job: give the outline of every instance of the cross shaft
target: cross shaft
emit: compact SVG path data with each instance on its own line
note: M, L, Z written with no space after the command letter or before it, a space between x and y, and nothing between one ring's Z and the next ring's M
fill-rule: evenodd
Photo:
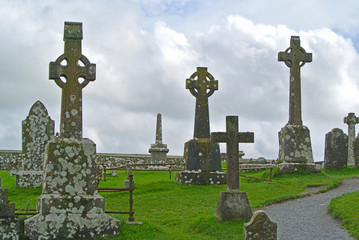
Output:
M227 147L227 191L239 191L239 148L238 143L254 143L254 132L238 132L238 116L226 116L226 132L217 132L211 133L211 137L213 141L218 142L226 143Z

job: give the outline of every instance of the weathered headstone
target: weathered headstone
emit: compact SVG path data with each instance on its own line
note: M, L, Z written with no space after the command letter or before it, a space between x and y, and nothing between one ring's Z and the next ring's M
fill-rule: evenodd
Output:
M354 141L353 142L353 151L354 157L355 167L359 167L359 132L358 134Z
M98 194L98 182L101 172L96 160L96 146L90 139L82 138L82 88L86 86L89 81L95 80L95 64L91 64L81 52L82 28L82 23L65 22L64 34L65 48L65 53L54 62L50 62L50 79L54 79L57 84L62 88L61 120L60 137L56 137L48 143L44 168L45 174L42 194L37 201L38 214L24 221L24 234L31 239L77 239L103 237L111 237L120 233L120 221L105 214L104 209L104 198ZM66 77L66 83L61 80L61 76ZM83 82L79 83L79 78L83 78Z
M334 128L330 132L326 134L325 139L325 148L323 168L328 169L336 169L345 168L347 167L348 151L347 152L348 146L348 137L342 130L338 128Z
M280 171L285 172L300 170L304 170L314 172L320 172L320 166L314 164L309 129L302 124L301 103L301 83L300 68L306 63L312 61L312 54L305 51L300 45L300 38L297 36L291 36L290 47L283 52L278 52L278 61L283 61L290 69L290 81L289 104L289 122L283 127L279 133L279 160L282 162L279 166Z
M277 238L277 224L271 221L265 212L261 210L257 210L253 215L250 221L250 222L244 224L244 240L276 240Z
M348 124L348 161L347 165L350 166L356 166L354 156L353 143L355 139L355 125L359 123L359 118L355 116L355 113L348 113L348 116L344 118L344 123Z
M19 239L18 230L19 232L19 222L17 218L15 218L15 204L13 203L9 203L8 200L8 189L5 189L1 188L1 177L0 179L0 239L5 240L15 240Z
M37 187L42 185L43 177L43 168L45 157L45 149L46 145L54 136L54 121L50 117L44 105L40 101L36 101L32 106L26 119L22 121L22 151L23 155L22 162L22 169L16 175L16 183L17 187Z
M151 162L154 163L163 163L167 162L167 156L166 156L169 151L169 150L167 147L167 145L162 143L162 126L161 115L159 112L157 115L156 134L155 144L151 144L151 148L149 149L149 153L151 153Z
M209 116L208 99L218 88L218 81L203 67L198 67L196 72L191 75L189 79L186 80L186 87L196 99L194 130L194 134L193 138L185 143L184 152L184 157L186 164L186 170L176 175L176 181L181 183L202 185L219 184L225 184L225 173L222 172L221 165L219 145L211 141L210 134L210 127Z
M239 192L239 154L238 143L254 143L254 133L250 132L243 133L238 131L238 116L226 116L226 132L219 132L211 133L212 140L216 142L225 142L227 146L227 192L220 192L219 200L218 201L215 215L219 221L223 221L237 219L249 219L252 215L246 192Z

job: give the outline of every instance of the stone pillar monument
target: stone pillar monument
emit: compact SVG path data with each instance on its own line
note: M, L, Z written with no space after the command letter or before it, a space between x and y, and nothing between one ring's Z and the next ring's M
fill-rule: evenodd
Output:
M42 188L42 194L37 200L37 208L38 214L24 221L24 235L31 239L86 239L112 237L120 233L120 221L105 214L104 207L104 198L98 194L98 182L101 174L99 166L96 161L96 145L90 139L82 138L82 90L89 82L95 80L96 67L81 53L82 23L65 22L64 34L65 48L65 53L54 62L50 62L50 76L62 90L60 137L56 137L47 144L44 171L44 182ZM66 81L62 81L61 77L65 77Z
M22 169L16 175L16 183L17 187L37 187L42 185L43 177L43 167L45 159L45 148L47 143L54 138L54 128L55 124L48 114L47 110L41 101L36 101L31 108L26 119L22 121Z
M176 175L176 181L181 183L202 185L219 184L225 184L225 173L221 172L221 166L219 146L218 143L212 143L210 136L210 127L209 116L208 99L218 88L218 81L203 67L198 67L196 72L191 75L189 79L186 80L186 87L196 99L194 130L194 134L193 138L185 143L184 152L184 158L186 162L186 171L180 173Z
M227 147L227 192L220 192L220 194L215 215L219 221L224 221L228 220L241 219L241 220L250 219L252 215L246 192L239 192L239 150L238 143L254 143L254 132L249 132L243 133L238 131L238 116L226 116L226 132L219 132L211 133L211 137L213 141L226 143Z
M278 61L283 61L290 70L290 81L289 104L289 122L283 127L279 133L279 159L282 163L279 166L279 170L283 172L287 172L299 170L304 170L314 172L320 172L320 166L315 164L313 158L309 129L302 124L301 103L301 83L300 68L306 63L312 61L312 54L305 51L300 45L300 38L297 36L291 36L290 47L283 52L278 52Z
M355 163L354 154L353 143L355 139L355 125L359 123L359 118L355 116L355 113L348 113L348 116L344 118L344 123L348 124L348 155L347 166L353 166L357 165Z
M154 163L166 163L167 161L167 156L166 156L169 151L169 150L167 147L167 145L162 143L162 126L161 115L159 112L157 115L156 134L155 144L151 144L151 149L150 147L149 152L151 155L151 162Z

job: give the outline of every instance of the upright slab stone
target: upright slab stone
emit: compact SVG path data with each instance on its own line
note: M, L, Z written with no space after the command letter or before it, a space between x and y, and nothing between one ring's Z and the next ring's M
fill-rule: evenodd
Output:
M325 137L325 148L323 168L326 169L337 169L346 168L347 166L348 152L347 153L348 145L348 137L342 130L338 128L334 128L331 132L327 133Z
M304 170L314 172L320 172L320 166L314 164L309 129L302 124L301 103L301 83L300 68L306 63L312 61L312 54L305 51L300 45L300 38L297 36L291 36L290 47L283 52L278 53L278 61L283 61L290 69L290 82L289 105L289 122L283 127L279 133L279 160L282 162L279 166L279 170L283 172L287 172L299 170Z
M162 124L161 115L159 112L157 115L156 134L155 144L151 144L151 149L150 147L149 152L151 155L151 162L154 163L166 163L167 161L167 153L169 152L169 148L168 150L167 145L162 143Z
M15 240L19 239L19 233L18 235L19 227L19 223L18 219L15 218L15 204L13 203L9 203L8 200L8 189L5 189L1 188L1 177L0 180L0 239L5 240Z
M359 118L355 116L355 113L348 113L348 116L344 118L344 123L348 124L348 154L347 152L348 158L347 165L350 166L354 166L356 165L354 155L353 143L355 139L355 125L359 123Z
M220 184L225 184L226 180L225 173L223 173L221 167L220 152L218 143L212 142L210 136L210 127L209 116L208 99L218 88L218 81L203 67L198 67L196 72L191 75L190 78L186 80L186 87L196 99L194 130L194 134L193 138L185 143L184 152L184 157L186 164L186 170L177 174L176 177L176 181L180 183L201 185Z
M355 167L359 167L359 133L353 142L353 151L354 157Z
M17 187L37 187L42 185L43 177L43 169L45 157L45 149L46 145L54 136L54 121L50 117L45 107L42 102L36 101L31 108L26 119L22 121L22 152L23 156L22 161L22 169L16 175L16 183Z
M244 240L276 240L277 238L277 224L271 221L265 212L261 210L257 210L253 215L250 221L250 222L244 224Z
M227 192L220 192L215 215L219 221L223 221L239 219L243 220L248 219L252 216L252 214L246 192L239 192L239 151L238 143L254 143L254 133L250 132L243 133L238 131L238 116L226 116L226 132L221 132L211 133L211 139L215 142L224 142L227 146Z
M90 140L82 137L82 88L86 86L89 81L95 80L95 65L90 63L81 53L82 23L65 22L64 38L65 44L65 53L54 62L50 63L50 76L62 89L61 122L60 135L49 142L46 149L46 158L44 167L45 177L42 189L42 194L37 200L37 215L25 220L24 225L24 234L31 239L76 239L112 237L120 233L120 221L105 214L104 207L104 198L98 194L98 183L100 176L100 168L96 160L96 145ZM61 77L65 77L66 81L62 81Z

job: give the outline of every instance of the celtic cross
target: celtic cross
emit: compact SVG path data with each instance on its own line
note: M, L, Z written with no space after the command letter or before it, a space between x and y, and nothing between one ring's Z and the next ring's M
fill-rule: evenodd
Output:
M300 45L300 40L299 36L291 36L290 47L283 52L278 52L278 61L283 61L290 69L290 85L289 108L289 118L288 125L302 125L301 104L301 81L300 68L306 63L312 61L312 54L305 51Z
M57 58L55 62L50 62L49 71L49 79L54 80L57 85L62 89L61 117L60 126L60 136L66 138L82 138L82 90L90 81L94 81L96 77L96 65L89 62L89 60L81 53L82 27L82 23L65 22L64 33L64 39L65 45L63 54Z
M196 99L195 121L194 128L194 138L209 138L210 136L209 111L208 104L208 98L213 94L215 90L218 90L218 81L214 79L214 78L211 74L207 72L207 68L203 67L198 67L196 72L191 75L189 79L186 80L186 89L189 89L191 93Z
M239 150L238 143L254 143L254 132L238 132L238 116L226 116L226 132L217 132L211 133L211 139L215 142L222 142L226 143L227 147L227 191L239 191Z

